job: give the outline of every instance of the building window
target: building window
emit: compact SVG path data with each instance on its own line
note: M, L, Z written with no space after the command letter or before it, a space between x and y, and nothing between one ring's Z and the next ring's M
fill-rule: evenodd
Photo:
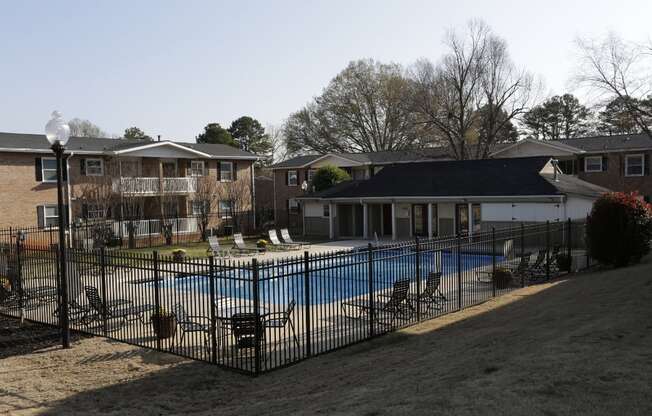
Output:
M294 214L298 214L299 210L299 204L297 200L293 198L292 198L288 200L288 209L290 213Z
M643 176L644 172L644 157L641 153L636 155L625 155L625 176Z
M315 169L308 169L307 174L307 182L310 183L311 183L313 178L316 171Z
M220 181L225 182L229 182L233 180L233 162L227 161L225 162L220 162L220 173L219 178L220 176Z
M83 215L85 219L101 219L106 217L105 209L102 204L92 203L87 203L82 206Z
M57 164L55 158L42 158L41 160L42 166L41 164L42 172L42 182L57 182L57 174L56 170Z
M96 158L94 159L85 159L84 166L85 164L85 176L104 176L103 164L103 160Z
M558 166L561 171L563 174L572 175L577 175L576 162L573 158L572 160L559 160L558 162Z
M54 227L58 226L58 207L55 205L45 205L39 210L42 217L39 222L41 224L45 227Z
M191 161L190 174L190 176L196 177L200 176L204 176L204 161Z
M204 200L194 200L192 201L191 202L191 209L192 215L197 216L204 215L210 213L210 201Z
M323 207L323 217L330 217L330 205L328 204L324 204Z
M287 173L287 182L288 186L297 186L298 182L298 175L296 170L289 170Z
M584 159L585 167L585 172L602 172L603 168L602 163L602 156L589 156L591 157L587 157Z
M219 214L222 219L231 218L233 213L233 201L229 200L221 200L219 203Z

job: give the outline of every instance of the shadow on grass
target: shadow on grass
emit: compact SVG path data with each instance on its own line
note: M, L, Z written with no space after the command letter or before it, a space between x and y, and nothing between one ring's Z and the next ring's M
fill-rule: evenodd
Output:
M531 294L516 293L508 302L499 298L493 305L487 304L431 321L255 378L231 373L203 363L185 362L105 387L78 393L49 405L45 414L131 413L136 414L176 414L180 413L233 414L341 413L346 414L479 414L597 414L624 413L650 414L652 405L648 399L652 371L649 349L652 336L649 318L651 266L640 265L628 269L581 275L540 288L531 288Z

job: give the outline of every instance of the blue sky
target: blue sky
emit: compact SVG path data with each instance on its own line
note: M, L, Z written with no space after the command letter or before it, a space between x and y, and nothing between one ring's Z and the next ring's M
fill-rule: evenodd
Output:
M78 117L91 120L110 134L121 134L127 126L137 125L151 135L191 141L208 122L219 122L225 126L241 115L251 115L265 124L278 124L316 95L351 60L366 57L408 65L423 56L434 61L443 53L442 38L447 28L464 26L467 19L482 18L507 41L514 61L544 79L548 93L564 92L573 67L575 36L598 36L613 30L626 38L643 41L649 37L652 1L549 1L543 2L509 1L259 1L59 1L55 2L0 0L0 131L40 133L52 110L57 108L68 118Z

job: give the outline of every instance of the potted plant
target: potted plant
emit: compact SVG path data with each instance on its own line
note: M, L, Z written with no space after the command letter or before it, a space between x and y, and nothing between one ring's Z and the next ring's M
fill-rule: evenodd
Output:
M172 256L174 261L177 262L182 262L185 258L187 253L186 252L184 249L176 249L172 251Z
M508 288L512 280L512 275L511 271L505 268L498 267L495 271L493 275L494 281L497 289L503 289Z
M266 251L269 243L265 239L261 239L256 242L256 246L262 251Z
M170 338L174 336L176 332L177 322L175 315L160 307L157 311L152 314L150 319L153 326L154 331L158 339L165 339Z
M568 271L570 272L571 268L572 259L571 258L567 253L559 253L556 257L556 262L559 269L559 270Z

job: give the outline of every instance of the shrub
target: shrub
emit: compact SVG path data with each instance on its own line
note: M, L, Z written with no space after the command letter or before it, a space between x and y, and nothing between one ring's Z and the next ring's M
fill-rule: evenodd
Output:
M497 289L503 289L508 288L512 280L512 276L511 272L507 269L498 267L495 271L493 276Z
M558 253L556 257L556 263L560 271L561 270L566 271L570 271L571 263L571 258L568 254L564 253Z
M607 193L596 200L587 221L586 233L587 237L587 243L590 255L601 263L621 267L640 260L646 254L650 251L650 240L652 236L652 222L650 206L641 200L636 193Z
M257 241L256 246L259 248L265 249L269 243L265 240L263 239L261 239Z
M351 179L348 173L341 168L331 165L327 165L318 169L312 178L311 185L317 193L318 192L325 190L337 184Z
M186 256L187 252L183 249L176 249L172 251L172 254L174 261L182 261Z

